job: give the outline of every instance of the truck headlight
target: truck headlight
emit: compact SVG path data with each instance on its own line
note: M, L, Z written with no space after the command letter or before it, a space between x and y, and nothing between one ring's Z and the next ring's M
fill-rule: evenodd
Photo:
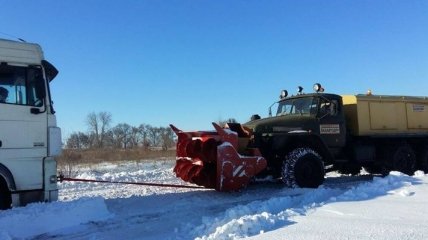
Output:
M314 91L318 93L319 92L324 92L324 88L320 85L322 84L316 83L313 87Z
M286 98L288 95L288 91L286 90L282 90L280 94L280 99Z

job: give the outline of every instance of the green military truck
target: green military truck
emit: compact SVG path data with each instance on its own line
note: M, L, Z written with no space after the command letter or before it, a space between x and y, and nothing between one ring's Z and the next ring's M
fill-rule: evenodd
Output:
M424 97L394 96L384 96L368 94L360 95L341 95L323 93L321 85L315 84L315 93L307 94L300 93L295 96L288 97L286 91L282 92L277 111L276 116L263 119L253 116L253 120L243 125L252 130L253 137L250 143L251 147L257 147L268 161L266 171L275 176L282 176L284 182L289 186L316 187L323 183L325 169L338 170L343 173L357 174L363 166L369 173L386 173L393 169L408 174L413 174L416 169L428 171L428 99Z
M234 191L246 186L253 176L271 175L282 180L289 187L317 187L324 182L325 171L335 170L349 174L358 174L363 166L370 173L385 174L392 170L400 171L407 174L413 174L416 169L428 171L428 99L424 97L394 96L382 96L369 93L362 95L341 95L325 93L320 84L314 84L315 93L303 94L301 86L297 95L289 97L287 91L282 91L275 116L270 116L262 119L257 115L253 115L250 122L244 124L230 123L224 128L214 124L216 132L183 132L172 126L178 137L176 174L184 180L222 191Z

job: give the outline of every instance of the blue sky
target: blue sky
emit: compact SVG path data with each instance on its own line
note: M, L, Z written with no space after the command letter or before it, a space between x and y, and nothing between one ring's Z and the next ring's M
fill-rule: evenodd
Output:
M211 122L232 117L241 122L247 121L252 114L267 115L268 106L277 100L281 89L287 89L293 93L299 84L310 92L315 81L322 83L328 93L353 94L364 93L370 88L375 94L428 96L428 1L317 0L245 1L174 1L128 1L87 0L65 1L46 0L42 1L0 0L0 37L7 38L4 33L42 44L46 58L61 71L51 86L59 123L65 136L74 131L87 131L85 119L90 112L109 111L113 117L113 125L124 122L136 126L142 123L165 127L170 123L187 130L211 129Z

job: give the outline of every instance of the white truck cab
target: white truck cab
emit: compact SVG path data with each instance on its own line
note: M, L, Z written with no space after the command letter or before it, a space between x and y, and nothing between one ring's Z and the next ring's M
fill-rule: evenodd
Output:
M45 201L55 201L58 197L58 193L56 173L57 171L55 157L61 153L61 130L57 126L55 113L50 93L49 84L58 73L55 67L45 60L41 47L37 44L0 39L0 209L6 209L12 206L22 206L30 202Z

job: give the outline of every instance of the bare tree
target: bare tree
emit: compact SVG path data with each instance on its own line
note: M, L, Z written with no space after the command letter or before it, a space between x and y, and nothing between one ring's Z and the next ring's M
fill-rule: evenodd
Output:
M75 132L71 134L66 141L66 144L67 148L72 149L78 149L89 148L90 146L89 140L89 136L82 132Z
M150 140L151 145L156 147L159 146L160 139L160 130L159 128L148 125L147 126L148 139Z
M101 148L104 146L104 142L106 137L106 133L108 132L112 119L111 113L107 112L100 112L97 114L93 112L87 115L87 123L92 140L95 141L91 145L96 147Z
M103 147L103 143L105 138L106 133L108 130L112 121L112 117L111 113L107 112L100 112L99 115L99 117L101 125L100 144L101 143L100 147Z
M175 135L172 130L172 129L168 127L164 128L165 127L160 127L162 128L159 128L161 143L162 141L162 149L166 151L167 150L175 145L175 141L174 139Z
M98 115L94 112L88 114L86 121L90 133L91 147L98 146L99 144L99 124Z
M131 140L132 127L128 124L124 123L120 123L122 124L119 124L112 129L114 144L116 147L123 148L127 149Z
M141 138L141 142L145 150L146 149L150 146L150 144L148 134L148 129L152 127L151 126L146 124L140 124L140 126L138 127Z
M141 140L141 136L140 129L137 127L131 127L130 135L130 139L129 144L130 144L130 148L134 148L138 146L138 145Z

